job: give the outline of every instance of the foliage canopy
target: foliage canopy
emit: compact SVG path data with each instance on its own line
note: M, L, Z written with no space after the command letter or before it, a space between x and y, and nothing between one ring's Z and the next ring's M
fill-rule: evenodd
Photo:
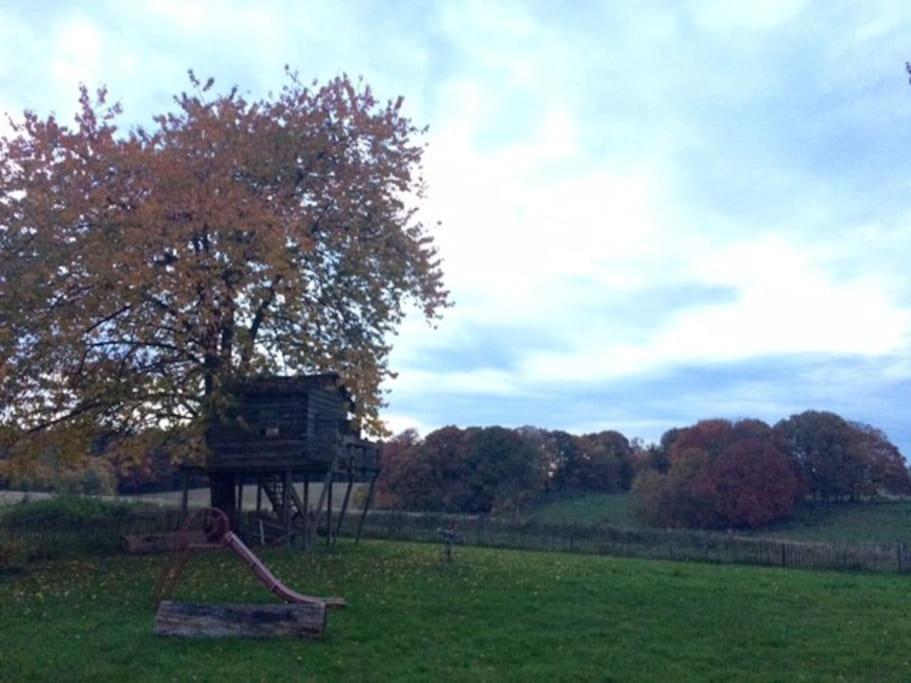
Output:
M343 76L307 88L292 71L280 93L253 101L237 93L215 94L190 72L192 90L175 97L176 110L154 117L155 128L118 132L119 106L109 104L103 88L93 97L83 86L74 127L27 111L10 138L0 140L0 420L12 435L32 434L72 445L99 426L108 433L136 434L166 425L181 426L188 443L200 444L201 426L220 400L222 387L233 378L259 374L337 371L355 398L363 426L379 434L380 382L391 374L387 363L389 340L412 302L432 321L449 304L434 243L415 213L422 194L420 130L402 113L402 98L381 105L366 85Z
M865 424L849 422L833 413L808 410L781 421L772 428L759 420L703 420L688 428L670 430L662 437L660 448L669 464L668 468L656 467L647 460L634 485L638 514L648 523L658 526L706 527L757 527L789 516L795 504L807 494L820 501L856 501L885 494L908 494L911 490L911 477L902 455L882 431Z
M757 420L730 421L715 419L701 421L693 426L678 430L662 442L669 448L669 469L666 474L654 470L643 472L637 480L634 488L639 514L652 525L686 527L755 527L788 516L801 495L800 481L790 458L769 426Z

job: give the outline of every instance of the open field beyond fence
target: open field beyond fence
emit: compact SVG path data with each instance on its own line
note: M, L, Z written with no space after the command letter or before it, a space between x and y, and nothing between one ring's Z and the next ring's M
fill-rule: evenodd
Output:
M621 529L603 526L535 522L515 523L490 518L374 511L369 514L363 529L364 538L440 543L439 531L457 520L459 534L467 545L628 557L767 566L788 568L905 573L911 571L911 558L905 543L877 544L813 543L721 533L677 530ZM106 508L102 515L90 511L63 515L51 505L47 514L16 515L12 508L0 517L0 537L27 549L29 560L73 556L86 551L117 552L122 535L177 530L181 523L181 512L176 508L120 504ZM341 536L353 537L360 516L350 513L342 525Z
M636 530L576 524L553 524L534 522L519 524L479 517L459 519L459 531L468 545L582 553L624 557L634 557L808 569L854 570L903 573L911 571L911 556L905 543L877 544L812 543L699 531L640 529ZM448 526L451 518L444 515L413 515L387 512L369 514L362 533L373 538L395 540L440 541L438 529ZM350 534L354 528L354 519L347 519L345 527Z

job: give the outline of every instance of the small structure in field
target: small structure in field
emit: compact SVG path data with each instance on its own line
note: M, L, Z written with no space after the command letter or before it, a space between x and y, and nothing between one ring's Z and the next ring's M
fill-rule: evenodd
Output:
M226 405L206 433L211 458L204 466L185 468L206 473L210 482L212 506L224 510L231 522L231 527L250 540L289 545L297 539L307 549L316 526L323 526L327 545L334 546L350 502L355 482L370 482L357 528L358 539L370 503L379 469L379 445L361 438L352 416L355 407L350 395L334 373L299 376L272 376L247 380L230 388ZM255 485L255 515L241 515L245 485ZM334 516L333 484L345 484L344 497L338 514ZM322 484L318 499L311 501L310 486L314 481ZM184 508L187 501L185 485Z
M452 520L447 528L438 528L437 531L444 543L443 552L443 557L447 562L451 562L453 558L452 550L454 545L460 545L464 543L464 538L459 532L459 525L457 520Z

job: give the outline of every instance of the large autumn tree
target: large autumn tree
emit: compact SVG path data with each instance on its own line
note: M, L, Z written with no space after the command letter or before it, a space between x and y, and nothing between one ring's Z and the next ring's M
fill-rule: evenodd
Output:
M535 493L539 480L537 468L538 452L515 430L496 426L483 428L447 426L432 432L421 441L414 431L406 431L384 444L382 456L382 471L378 484L378 501L387 506L410 510L449 512L482 513L497 509L511 508Z
M411 304L432 321L448 303L434 244L415 212L423 193L421 132L402 112L402 99L380 103L367 86L344 77L308 86L289 70L286 85L275 95L252 101L233 91L219 94L190 74L192 89L175 97L173 110L155 117L152 128L119 129L120 106L108 104L104 89L93 95L83 88L73 126L28 111L0 143L0 426L7 435L51 438L76 449L85 446L79 437L101 429L108 434L180 433L199 446L205 418L217 407L226 382L254 374L337 371L355 398L364 427L379 433L380 384L388 375L389 340Z
M866 424L850 422L831 412L807 410L779 422L774 428L798 463L811 495L820 500L829 501L847 500L854 501L884 493L905 495L911 492L911 479L903 456L882 431Z
M802 491L795 460L787 453L774 430L761 421L748 419L735 422L713 418L686 428L674 430L661 440L668 449L669 468L665 474L657 470L643 471L637 479L634 488L637 512L649 523L658 526L715 528L722 527L755 527L789 516Z

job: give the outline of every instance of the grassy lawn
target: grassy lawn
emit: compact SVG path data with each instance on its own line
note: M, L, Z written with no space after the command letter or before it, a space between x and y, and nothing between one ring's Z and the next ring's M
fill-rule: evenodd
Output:
M892 543L898 541L911 542L911 499L857 504L844 503L825 505L807 502L797 508L791 520L751 532L752 535L807 541L849 543ZM632 496L628 493L610 494L590 493L576 496L563 496L544 503L531 512L530 518L544 522L590 524L606 524L617 528L644 528L632 513Z
M528 515L535 521L550 523L603 524L620 528L643 528L642 523L632 514L632 495L628 493L607 494L603 493L587 493L576 495L557 495L550 499L546 499Z
M898 541L911 542L911 500L901 500L870 503L826 505L806 503L796 509L793 519L760 532L765 536L785 538L806 541L859 543L886 543Z
M473 680L908 680L911 676L911 596L907 577L775 570L464 548L450 566L440 562L438 546L371 541L356 548L348 544L333 556L268 551L264 557L288 584L307 593L346 596L351 608L331 615L327 639L316 643L290 639L185 641L153 638L149 594L164 557L111 556L34 565L24 574L0 576L0 681L90 680L94 681ZM210 553L192 561L178 599L267 602L270 598L238 561L227 553Z

